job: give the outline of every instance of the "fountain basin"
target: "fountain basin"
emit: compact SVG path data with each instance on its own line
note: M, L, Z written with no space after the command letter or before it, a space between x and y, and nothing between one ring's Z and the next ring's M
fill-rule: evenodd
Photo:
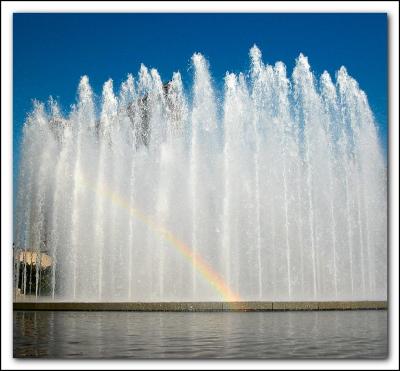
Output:
M22 310L33 310L37 311L41 310L62 311L139 311L184 312L243 311L295 311L324 310L387 310L387 301L307 301L285 302L271 302L255 301L253 302L106 302L14 302L13 309L17 311Z

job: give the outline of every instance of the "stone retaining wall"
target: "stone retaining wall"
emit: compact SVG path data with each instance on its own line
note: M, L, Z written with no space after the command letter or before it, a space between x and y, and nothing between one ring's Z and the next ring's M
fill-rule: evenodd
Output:
M157 311L196 312L233 311L299 311L322 310L360 310L387 309L387 301L330 301L322 302L309 302L155 302L151 303L147 302L51 302L14 302L13 307L14 310L40 310L63 311Z

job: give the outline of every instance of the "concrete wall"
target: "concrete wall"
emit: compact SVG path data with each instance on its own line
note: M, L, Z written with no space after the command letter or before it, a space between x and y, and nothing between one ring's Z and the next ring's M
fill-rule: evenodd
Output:
M62 302L16 302L12 305L14 310L43 310L80 311L166 311L201 312L224 311L298 311L321 310L346 310L377 309L387 309L387 301L340 301L334 302L329 302L158 302L150 303L128 302Z

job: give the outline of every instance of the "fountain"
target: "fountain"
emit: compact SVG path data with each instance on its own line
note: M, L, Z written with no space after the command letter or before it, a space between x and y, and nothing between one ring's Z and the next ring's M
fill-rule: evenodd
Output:
M213 86L207 62L201 54L193 54L194 80L191 94L186 93L179 73L174 73L170 82L164 86L157 71L141 66L137 79L130 74L116 95L112 80L105 82L99 111L86 75L79 82L77 102L66 117L52 98L47 106L37 101L24 126L15 220L16 287L23 295L28 293L30 270L25 255L46 253L51 259L47 299L77 301L124 301L128 302L245 300L252 301L271 301L386 300L387 270L386 165L380 145L376 124L365 94L343 66L337 73L335 83L326 71L318 79L311 71L307 58L300 53L291 77L282 61L272 65L264 64L260 50L255 46L250 49L251 67L249 74L226 73L224 96L220 98ZM40 259L36 259L36 297L39 301Z

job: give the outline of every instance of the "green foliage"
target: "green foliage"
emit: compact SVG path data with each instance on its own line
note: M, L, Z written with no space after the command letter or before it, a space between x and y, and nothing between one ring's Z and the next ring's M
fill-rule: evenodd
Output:
M24 262L21 262L19 266L19 272L18 287L21 291L22 294L24 290L24 283L26 278L26 295L36 295L36 276L37 272L36 269L36 265L26 264L26 268ZM39 288L38 292L42 295L49 295L51 292L51 266L46 268L40 268L39 273L39 280L38 282Z

